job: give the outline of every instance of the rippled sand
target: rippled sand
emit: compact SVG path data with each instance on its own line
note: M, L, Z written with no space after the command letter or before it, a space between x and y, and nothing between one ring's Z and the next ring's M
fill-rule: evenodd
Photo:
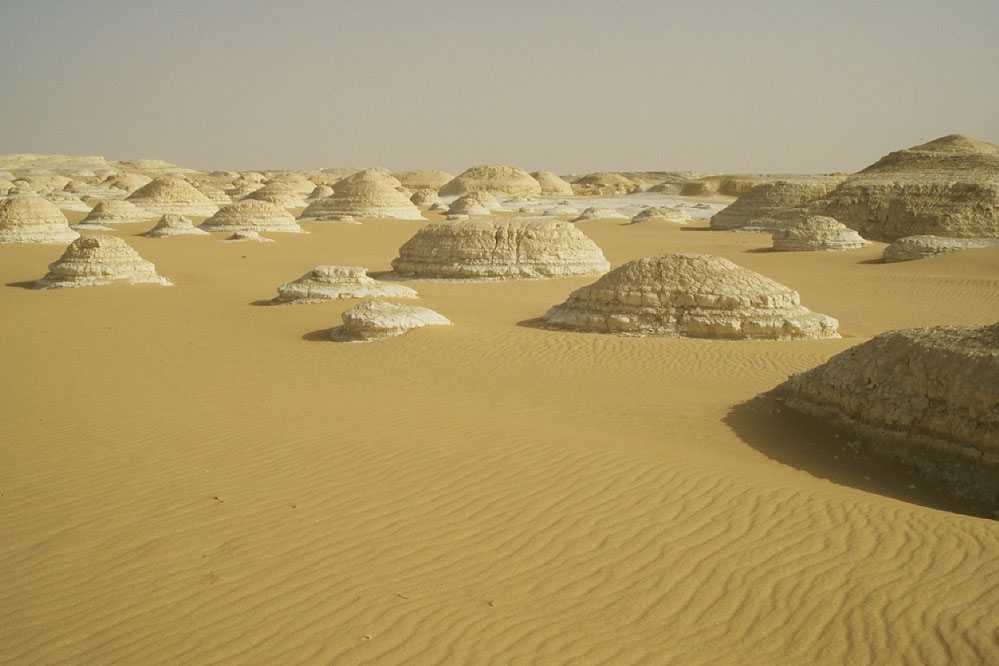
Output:
M365 346L322 341L351 302L279 307L251 306L318 263L346 263L383 271L418 224L386 221L354 225L308 225L311 235L272 235L277 244L225 244L215 238L137 238L150 224L121 226L119 233L176 285L172 288L119 286L46 292L0 285L0 362L6 380L0 396L0 662L16 664L292 664L978 664L999 663L999 522L965 515L904 471L856 457L833 432L753 398L788 377L888 328L946 323L983 323L999 317L999 248L904 264L875 265L883 245L840 254L760 252L770 237L606 221L581 224L613 263L670 250L718 253L800 290L805 306L840 318L843 340L774 343L614 337L521 327L591 278L503 283L409 282L429 306L456 323ZM40 278L60 247L0 246L0 283Z

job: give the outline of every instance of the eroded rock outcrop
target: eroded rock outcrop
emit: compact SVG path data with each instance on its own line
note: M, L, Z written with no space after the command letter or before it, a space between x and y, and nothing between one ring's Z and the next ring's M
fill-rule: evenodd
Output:
M899 262L917 260L967 249L972 249L999 246L999 238L951 238L929 235L916 235L902 238L894 241L887 246L884 250L882 258L883 262Z
M417 298L417 291L405 286L376 280L367 275L367 269L363 267L348 266L324 265L318 266L301 277L278 287L278 296L271 302L276 303L313 303L328 300L352 298Z
M81 224L94 225L110 225L136 223L151 219L156 216L148 211L128 201L122 200L111 200L99 202L81 222Z
M167 279L157 275L154 264L145 260L122 239L107 235L97 235L79 238L71 243L61 257L50 265L48 274L33 285L39 289L83 287L103 285L118 281L134 284L146 283L167 286L171 284Z
M773 241L772 250L777 251L831 251L855 249L866 246L866 242L858 233L830 217L802 214L785 222L771 232Z
M208 232L196 227L191 220L185 217L177 215L163 215L154 227L142 234L143 236L153 238L160 238L187 235L208 235Z
M67 244L80 236L71 229L65 216L57 206L34 194L17 194L0 201L0 244L27 243L58 244Z
M738 229L749 226L761 226L757 221L766 218L777 218L796 209L803 210L813 202L826 196L844 180L841 176L815 176L795 179L785 179L757 185L712 217L710 223L711 229L722 230Z
M410 193L402 187L400 182L383 169L365 169L337 182L333 186L333 194L326 198L313 201L301 214L300 219L315 221L339 221L346 217L359 218L390 218L408 220L424 220L420 211L410 199Z
M402 335L414 329L430 326L450 326L451 322L444 316L428 308L418 306L399 304L383 301L366 301L347 310L342 316L343 326L332 330L331 337L336 340L371 341Z
M594 332L714 338L747 338L780 339L837 337L838 321L830 317L812 312L802 306L797 292L766 277L719 257L690 254L672 254L632 261L612 271L595 282L572 293L565 302L550 309L542 319L547 326Z
M482 190L495 194L504 194L518 196L528 196L541 194L541 185L525 171L517 167L498 165L471 167L452 180L442 186L438 192L443 196L458 196Z
M127 197L128 201L154 215L176 214L197 217L208 217L219 211L219 206L210 200L185 179L171 176L161 176L150 181Z
M660 207L650 207L641 211L631 219L631 224L638 224L652 222L666 222L676 224L686 224L692 219L687 211L678 208Z
M530 174L539 184L541 188L541 194L548 196L570 196L574 194L573 186L570 183L551 171L537 171Z
M215 232L258 231L297 233L303 231L295 219L286 209L270 202L248 198L221 209L214 215L201 224L201 228L206 231Z

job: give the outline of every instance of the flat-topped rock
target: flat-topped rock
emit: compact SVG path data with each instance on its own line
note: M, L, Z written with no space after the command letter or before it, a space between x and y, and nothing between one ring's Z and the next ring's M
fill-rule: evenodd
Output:
M541 185L525 171L517 167L502 165L484 165L470 168L452 180L442 186L438 192L443 196L458 196L482 190L495 194L501 194L521 196L541 195Z
M405 286L376 280L368 276L366 267L323 265L315 268L296 280L282 285L278 289L278 296L271 302L278 303L313 303L328 300L352 298L416 298L418 294L415 290Z
M550 326L591 332L735 339L742 338L778 339L837 337L838 321L830 317L812 312L802 306L797 292L764 276L719 257L691 254L672 254L630 261L592 283L573 292L565 302L550 309L543 317L543 322Z
M972 249L999 246L999 238L951 238L929 235L917 235L898 239L889 244L884 250L882 258L883 262L899 262L917 260L967 249Z
M61 257L50 265L48 274L34 284L35 288L41 289L97 286L122 281L132 284L144 283L170 286L169 280L158 275L153 264L145 260L121 238L107 235L96 235L79 238L71 243Z
M295 219L287 210L275 204L265 201L247 198L223 208L201 224L202 230L215 232L258 231L298 233L302 231Z
M857 433L875 453L916 463L924 472L947 485L956 495L966 495L989 501L999 507L999 324L971 327L945 326L889 331L830 358L825 364L794 376L775 390L775 395L791 408L826 420Z
M34 194L16 194L0 201L0 244L30 243L53 244L67 244L80 236L71 229L65 216L56 205Z
M773 251L835 251L862 248L867 242L856 232L830 217L801 214L772 230Z
M450 326L451 322L447 318L432 310L424 307L399 304L383 301L365 301L344 312L342 316L343 326L331 331L331 338L337 340L372 341L402 335L413 329L431 326Z
M610 267L599 247L571 223L557 220L489 219L476 218L460 222L445 222L427 225L401 247L398 256L391 264L399 275L426 278L459 279L493 279L548 278L601 273Z
M163 215L153 227L141 235L152 238L159 238L180 236L187 235L208 235L208 232L196 227L191 220L185 217L177 215Z

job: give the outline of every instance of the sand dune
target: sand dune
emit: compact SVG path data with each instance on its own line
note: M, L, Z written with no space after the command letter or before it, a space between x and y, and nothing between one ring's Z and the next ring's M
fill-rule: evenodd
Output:
M836 314L843 339L779 343L622 337L519 327L594 278L485 283L413 282L423 305L446 314L454 324L372 345L331 344L317 339L353 303L347 300L291 309L249 306L287 278L322 264L362 265L382 272L413 231L412 223L379 220L360 225L304 224L310 234L288 235L271 244L227 244L190 236L163 242L138 236L149 224L116 224L116 232L174 282L172 290L119 287L43 292L0 286L0 360L10 379L0 414L0 663L670 664L981 664L999 662L999 522L957 513L931 487L844 450L832 432L753 403L761 393L886 329L935 324L979 324L997 320L999 248L976 249L904 264L879 264L883 243L844 253L772 253L769 236L595 220L582 227L614 265L663 251L717 254L795 288L811 309ZM5 285L34 279L64 251L60 246L0 246L0 278Z

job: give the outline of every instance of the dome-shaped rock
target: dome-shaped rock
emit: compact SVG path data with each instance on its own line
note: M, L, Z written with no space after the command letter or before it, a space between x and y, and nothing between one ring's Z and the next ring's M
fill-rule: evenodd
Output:
M57 206L34 194L18 194L0 201L0 244L31 243L66 244L79 237L79 234L71 229L65 216Z
M338 340L370 341L402 335L413 329L429 326L450 326L451 322L445 317L434 311L424 307L399 304L383 301L365 301L347 310L342 316L343 326L331 331L331 338Z
M417 291L405 286L376 280L367 275L367 269L363 267L324 265L315 268L296 280L282 285L278 289L278 296L271 302L278 303L312 303L328 300L352 298L375 298L379 297L398 298L417 298Z
M54 288L65 288L102 285L117 281L124 281L131 284L146 283L168 286L170 282L156 273L154 264L144 259L122 239L106 234L79 238L70 244L63 255L49 266L49 273L35 284L35 288L43 289Z
M222 208L214 215L200 225L203 230L214 232L256 231L285 232L296 233L302 231L295 219L287 210L275 204L250 198L246 198L236 203Z

